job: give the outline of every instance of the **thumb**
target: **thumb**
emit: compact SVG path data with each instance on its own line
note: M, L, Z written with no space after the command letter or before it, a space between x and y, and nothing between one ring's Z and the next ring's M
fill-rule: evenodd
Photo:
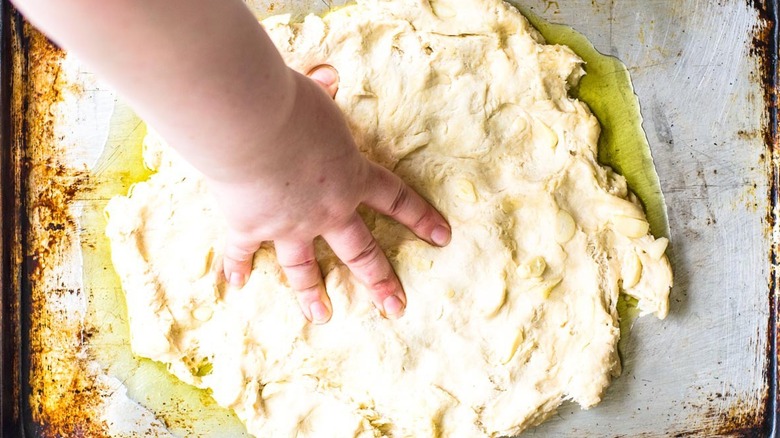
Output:
M313 68L307 75L311 79L323 88L331 98L334 98L338 90L339 76L337 70L333 67L327 64L323 64Z
M260 247L263 241L249 238L245 235L229 229L223 255L223 271L226 279L231 286L242 288L248 279L252 269L254 254Z

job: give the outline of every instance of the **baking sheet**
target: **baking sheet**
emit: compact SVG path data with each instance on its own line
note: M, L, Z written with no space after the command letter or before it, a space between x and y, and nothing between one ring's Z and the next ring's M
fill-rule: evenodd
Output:
M586 0L550 1L522 0L520 5L552 21L568 24L587 35L600 51L617 56L629 67L642 108L647 133L669 209L672 246L670 256L676 274L669 317L663 321L645 317L636 321L622 354L624 371L608 390L603 403L587 412L567 403L551 421L526 433L530 436L696 436L768 434L775 415L772 354L775 249L773 201L777 162L767 91L772 51L769 30L778 5L766 2L679 0ZM101 365L90 348L90 292L85 289L82 247L103 231L83 228L77 219L86 207L105 201L106 185L123 185L122 175L106 175L94 168L108 142L139 135L138 120L121 103L117 107L114 94L74 60L63 55L18 22L6 20L4 29L18 45L14 59L4 50L4 68L14 73L14 92L4 96L5 128L3 158L3 317L4 361L15 348L23 347L21 376L13 376L13 365L3 367L3 384L21 382L22 396L3 390L3 429L25 426L29 434L40 436L132 436L141 430L157 435L200 436L226 431L220 422L193 430L188 417L222 415L205 401L203 406L174 406L166 412L146 410L144 397L131 390L143 376ZM258 14L325 10L333 5L319 0L286 3L248 1ZM101 321L114 317L120 333L122 314L100 314ZM119 148L112 160L125 160L133 153ZM13 315L20 319L22 333L13 333ZM20 409L5 408L14 396ZM9 218L7 211L21 214L21 221ZM111 270L109 259L101 269ZM21 312L11 304L22 302Z

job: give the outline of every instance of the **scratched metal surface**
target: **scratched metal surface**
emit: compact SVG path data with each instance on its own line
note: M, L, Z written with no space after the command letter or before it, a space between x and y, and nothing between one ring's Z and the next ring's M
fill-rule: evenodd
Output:
M669 209L675 284L669 318L661 322L649 316L636 321L623 355L624 374L611 385L601 405L583 412L574 404L565 404L556 416L543 425L526 433L530 436L666 436L681 433L708 437L760 424L768 389L766 380L769 307L768 293L770 236L767 222L770 160L762 134L766 124L764 94L758 72L759 59L750 54L754 30L761 20L755 9L742 0L568 0L562 1L518 0L520 4L551 21L571 25L586 35L600 51L619 57L629 67L642 108L647 133ZM113 94L90 81L82 99L61 106L60 111L73 111L79 115L61 119L79 122L80 128L61 127L72 138L81 138L82 150L70 150L68 160L92 166L105 140L112 108ZM246 0L258 14L328 10L323 0L304 0L278 3L264 0ZM134 415L145 420L107 429L107 434L120 436L130 430L162 427L140 410ZM77 290L81 280L78 254L62 257L74 266L61 267ZM74 313L84 313L84 300L76 300ZM171 430L175 435L198 435L198 430L187 433ZM76 67L76 74L89 77L89 73ZM114 410L109 402L100 409Z

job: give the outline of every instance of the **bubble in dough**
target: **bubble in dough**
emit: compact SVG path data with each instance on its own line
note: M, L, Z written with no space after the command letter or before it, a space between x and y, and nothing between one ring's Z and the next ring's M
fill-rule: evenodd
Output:
M649 236L644 213L622 177L596 163L599 124L586 106L567 93L583 74L582 61L567 47L549 45L512 6L496 0L364 0L323 17L309 16L299 23L279 15L263 22L287 63L301 72L326 62L340 71L340 88L335 101L343 110L362 153L395 172L428 199L450 220L453 240L447 248L433 248L390 219L369 212L363 216L393 264L407 292L409 304L404 318L385 321L368 301L363 289L324 245L318 245L318 255L334 307L333 319L326 326L312 326L304 320L275 260L273 247L267 244L257 253L251 278L243 289L233 289L219 280L214 267L223 243L224 226L201 177L151 133L146 140L145 162L158 172L134 187L128 196L112 199L107 210L113 261L126 293L133 352L167 364L171 372L187 383L212 390L215 401L234 410L254 436L464 437L513 435L548 418L565 399L589 408L598 403L611 378L619 373L617 300L621 290L637 299L641 313L666 316L672 275L664 250L668 241Z

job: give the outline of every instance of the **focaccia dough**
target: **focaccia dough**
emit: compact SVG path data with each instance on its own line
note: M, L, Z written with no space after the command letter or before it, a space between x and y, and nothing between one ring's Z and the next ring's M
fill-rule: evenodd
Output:
M611 377L619 373L617 302L620 290L637 299L641 313L666 316L672 275L665 253L667 241L650 236L644 213L622 177L596 163L599 123L584 104L570 97L568 91L582 76L581 60L567 47L549 45L512 6L496 0L364 0L323 17L309 16L299 24L282 15L263 22L287 62L300 72L328 62L340 72L340 88L336 98L364 155L395 172L432 202L451 222L454 237L447 248L433 248L393 221L367 211L363 216L397 271L408 296L407 314L397 321L383 319L370 303L364 289L320 241L318 255L333 304L333 319L323 327L306 323L268 244L256 254L252 276L244 289L233 289L220 280L214 267L223 243L224 225L200 175L151 135L147 139L146 162L157 174L109 203L107 233L112 242L113 260L127 296L132 346L136 354L166 363L181 380L212 391L215 401L234 410L256 437L325 436L463 437L512 435L544 420L567 398L587 409L598 402Z

